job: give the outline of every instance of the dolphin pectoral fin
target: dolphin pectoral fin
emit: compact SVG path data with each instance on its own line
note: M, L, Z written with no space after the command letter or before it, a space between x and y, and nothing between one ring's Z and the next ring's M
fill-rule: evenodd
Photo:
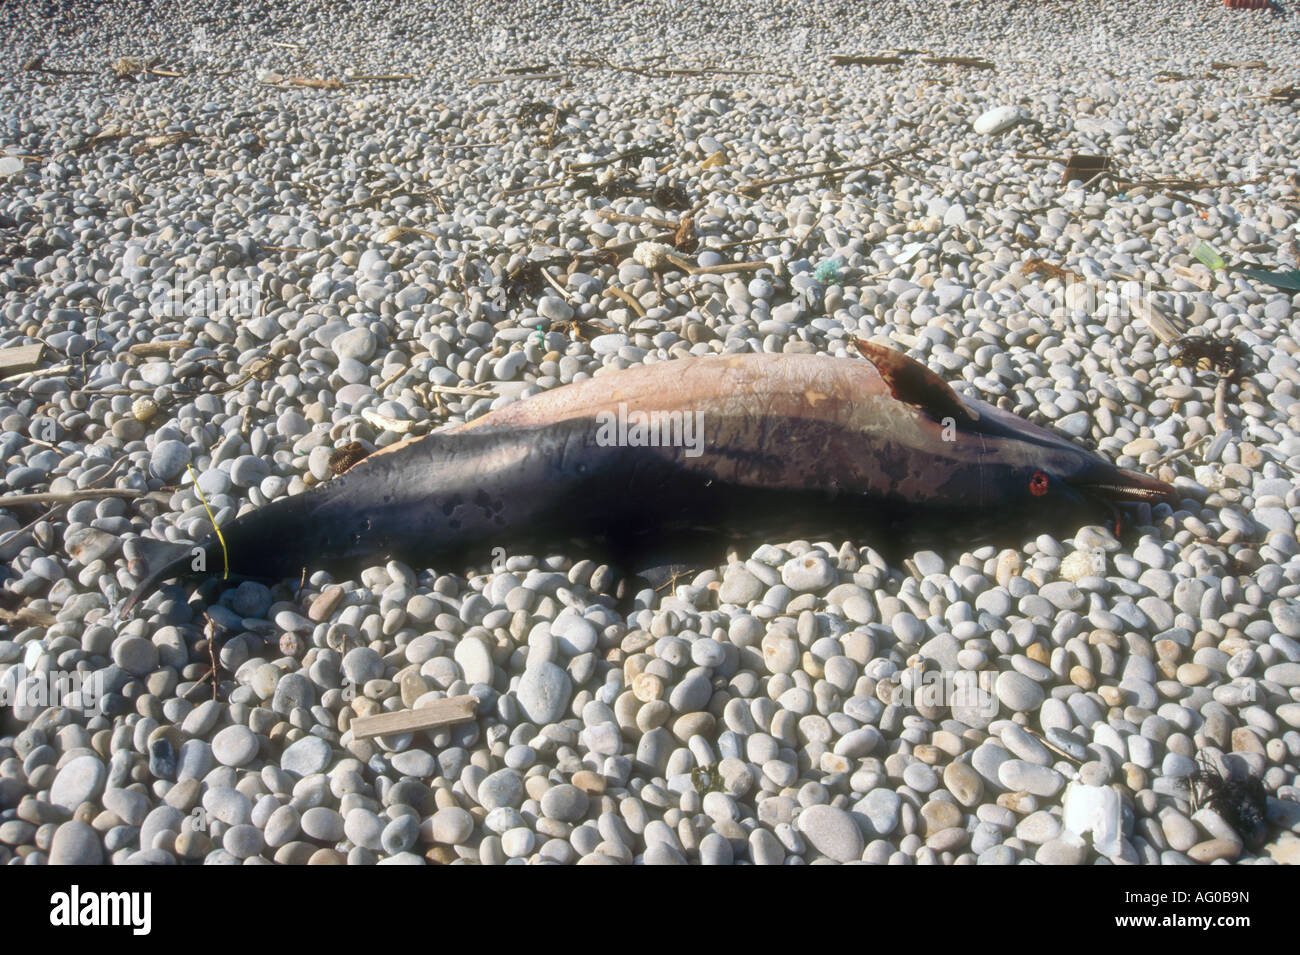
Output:
M121 619L129 615L140 601L155 589L163 580L186 575L191 571L196 551L200 549L200 544L165 541L141 537L127 542L124 546L124 553L128 560L128 569L139 582L119 611Z
M946 381L926 366L896 350L854 338L853 343L860 354L874 365L895 399L922 409L934 420L939 421L946 417L970 421L978 421L979 413L966 405Z

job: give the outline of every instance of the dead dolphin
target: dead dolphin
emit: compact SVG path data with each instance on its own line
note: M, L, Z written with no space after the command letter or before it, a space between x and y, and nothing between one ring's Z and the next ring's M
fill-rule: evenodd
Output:
M475 420L385 447L323 485L244 514L195 545L142 541L142 579L122 609L126 614L165 580L203 573L274 579L296 578L307 568L385 555L425 566L462 557L483 558L494 544L564 547L569 541L593 542L615 563L630 570L672 558L670 544L681 538L708 542L823 533L851 536L918 512L952 529L977 514L1019 531L1073 521L1075 527L1113 512L1113 502L1177 502L1173 488L1144 474L1121 469L1068 440L981 401L963 399L927 367L889 348L858 342L864 361L817 355L744 353L672 360L607 373L510 404Z

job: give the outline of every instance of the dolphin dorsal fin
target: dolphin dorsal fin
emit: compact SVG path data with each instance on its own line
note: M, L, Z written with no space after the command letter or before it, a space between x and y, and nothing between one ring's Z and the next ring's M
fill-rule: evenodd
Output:
M861 355L873 364L889 388L895 399L922 409L932 418L937 421L947 417L972 421L978 420L979 414L965 404L947 382L926 366L896 350L854 338L853 343Z

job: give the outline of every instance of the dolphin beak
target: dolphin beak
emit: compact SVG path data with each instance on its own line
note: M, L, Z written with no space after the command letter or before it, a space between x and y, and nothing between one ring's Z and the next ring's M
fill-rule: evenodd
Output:
M1164 502L1176 507L1182 498L1171 485L1143 473L1126 469L1107 466L1102 474L1088 474L1081 480L1070 481L1071 486L1078 490L1114 503L1133 502L1145 502L1153 504Z

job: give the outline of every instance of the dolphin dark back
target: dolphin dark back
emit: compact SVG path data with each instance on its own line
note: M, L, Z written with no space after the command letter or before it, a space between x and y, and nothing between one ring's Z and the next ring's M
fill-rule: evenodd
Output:
M516 402L469 423L398 443L373 454L327 484L243 515L197 545L204 553L207 574L227 565L234 574L271 578L297 577L306 569L391 554L420 565L484 557L493 545L594 549L630 568L687 540L732 541L823 532L855 537L861 531L893 533L919 515L935 518L951 537L982 518L1029 528L1090 520L1109 513L1108 500L1174 500L1173 489L1144 475L1124 471L1061 437L981 402L965 401L928 369L892 350L863 345L868 362L807 355L736 354L663 362L606 374ZM127 611L165 579L194 574L191 547L152 551Z

